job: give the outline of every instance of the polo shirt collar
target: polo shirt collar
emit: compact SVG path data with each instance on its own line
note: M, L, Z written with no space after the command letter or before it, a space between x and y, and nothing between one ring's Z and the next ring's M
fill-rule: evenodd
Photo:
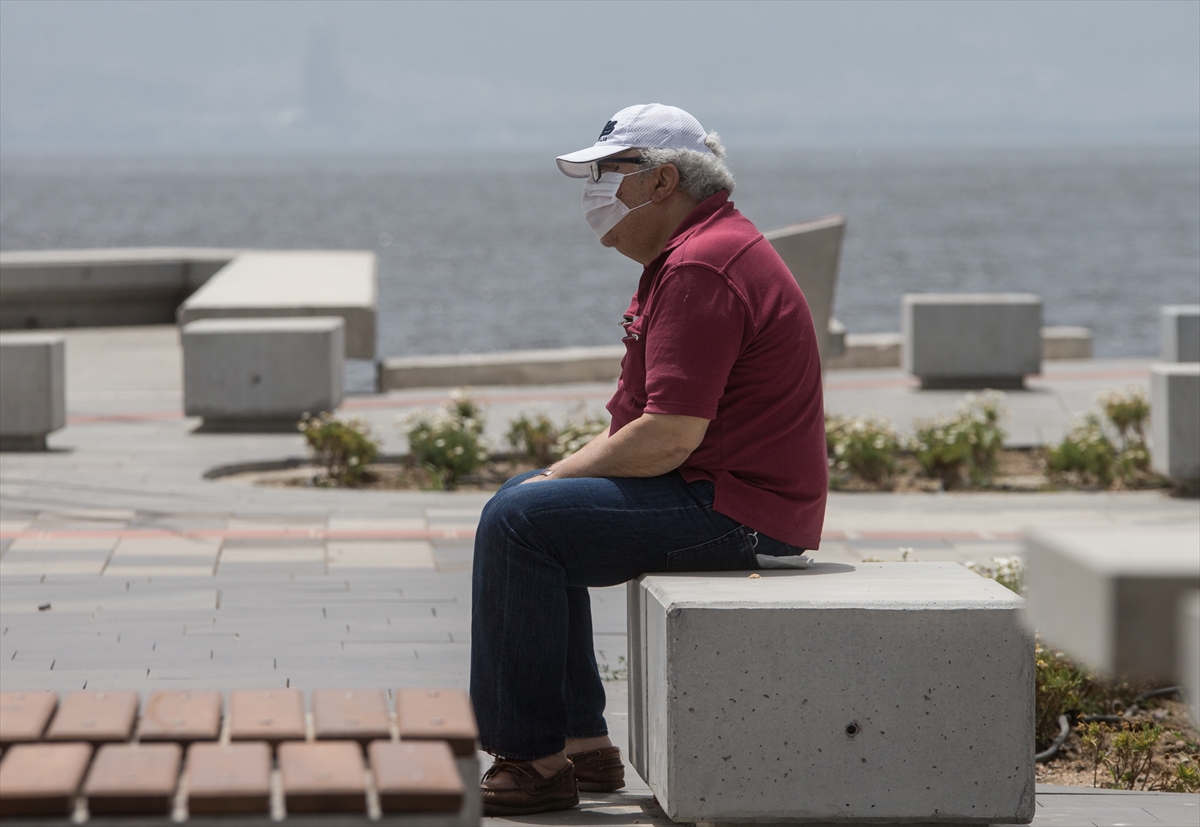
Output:
M646 268L647 272L657 270L674 249L683 243L700 228L712 220L734 210L727 190L720 190L697 205L679 224L669 238L660 254Z

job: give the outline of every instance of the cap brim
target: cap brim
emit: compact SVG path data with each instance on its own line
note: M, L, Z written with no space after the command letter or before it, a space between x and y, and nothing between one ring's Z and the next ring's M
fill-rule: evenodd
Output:
M589 176L589 165L593 162L632 148L628 146L603 144L556 157L556 164L562 173L573 178L583 178Z

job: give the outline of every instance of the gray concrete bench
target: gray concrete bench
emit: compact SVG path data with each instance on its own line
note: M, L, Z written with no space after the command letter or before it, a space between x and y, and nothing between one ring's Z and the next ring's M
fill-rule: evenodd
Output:
M1162 681L1164 686L1177 683L1185 670L1179 660L1178 614L1181 600L1200 586L1200 527L1193 525L1175 527L1081 527L1031 531L1026 541L1028 620L1049 643L1103 674L1133 680Z
M185 415L204 417L204 430L294 430L301 414L335 410L343 400L344 322L339 317L313 317L309 318L260 318L204 319L186 324L182 327L184 399Z
M65 400L65 340L61 335L45 334L0 334L0 450L45 450L47 434L63 427L66 423Z
M1151 366L1151 453L1152 467L1182 487L1194 488L1200 484L1200 390L1200 362L1174 364L1160 363Z
M1200 362L1200 305L1166 305L1161 308L1160 357L1164 362Z
M923 389L976 388L1018 389L1024 386L1024 376L1040 373L1042 357L1042 303L1038 296L1030 294L905 294L902 301L901 325L904 338L904 367L920 379Z
M354 251L270 251L242 253L184 301L178 312L179 325L202 319L325 316L340 316L345 322L345 355L349 358L372 359L375 355L377 296L376 258L374 253Z
M793 572L646 575L628 586L630 758L672 820L698 822L977 823L1028 823L1034 815L1034 651L1018 617L1024 600L1001 586L952 563L824 564Z

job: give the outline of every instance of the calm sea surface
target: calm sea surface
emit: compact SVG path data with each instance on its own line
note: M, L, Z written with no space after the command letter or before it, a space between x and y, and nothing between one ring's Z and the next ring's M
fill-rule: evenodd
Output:
M550 158L457 159L407 156L403 158L305 159L1 159L0 164L0 250L162 245L279 248L350 248L375 250L380 264L380 353L386 356L619 343L618 321L636 284L641 267L598 244L580 215L580 183L559 176ZM1031 291L1044 297L1046 324L1091 326L1098 356L1145 356L1157 352L1157 313L1161 304L1200 302L1200 153L1195 148L1143 149L815 152L730 156L738 183L733 201L762 230L839 211L850 218L834 311L851 332L899 330L899 299L904 292Z

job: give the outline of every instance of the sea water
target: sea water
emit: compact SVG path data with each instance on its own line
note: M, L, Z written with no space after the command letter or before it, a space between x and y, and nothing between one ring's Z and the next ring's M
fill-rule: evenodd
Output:
M370 249L380 256L379 352L381 356L449 353L618 343L622 332L617 325L639 278L641 266L598 244L580 213L581 182L560 176L550 155L514 154L481 157L435 156L328 158L0 158L0 250L169 245L250 248ZM1150 356L1157 351L1159 305L1200 302L1200 152L1196 147L1154 148L759 152L729 157L738 183L732 200L762 230L837 212L849 217L833 312L852 333L899 330L900 296L906 292L1032 292L1043 296L1046 324L1092 327L1097 356Z

